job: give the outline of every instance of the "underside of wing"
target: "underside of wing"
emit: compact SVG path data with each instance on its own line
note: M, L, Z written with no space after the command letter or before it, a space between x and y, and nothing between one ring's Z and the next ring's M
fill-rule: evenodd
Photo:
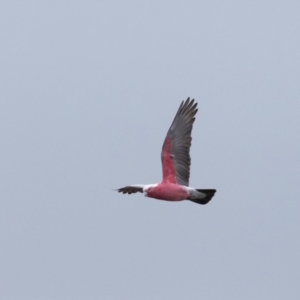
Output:
M128 194L136 193L138 192L143 193L143 187L146 185L133 185L129 186L126 186L122 188L117 189L117 190L119 193Z
M191 161L190 157L191 135L193 125L197 111L197 103L194 103L194 99L187 98L187 100L182 102L180 106L164 141L161 155L163 171L163 180L174 183L187 186L189 185L190 167Z

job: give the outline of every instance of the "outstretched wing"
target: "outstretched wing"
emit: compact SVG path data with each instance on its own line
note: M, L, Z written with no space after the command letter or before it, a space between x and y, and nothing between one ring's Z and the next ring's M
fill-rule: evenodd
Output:
M139 192L143 193L143 187L146 185L132 185L130 186L126 186L122 188L117 189L117 191L122 193L125 194L130 194Z
M161 155L163 172L163 181L174 183L187 186L189 185L190 167L191 161L190 157L191 135L192 127L195 120L195 116L197 112L197 103L194 103L194 99L187 98L187 100L182 102L180 106L164 141Z

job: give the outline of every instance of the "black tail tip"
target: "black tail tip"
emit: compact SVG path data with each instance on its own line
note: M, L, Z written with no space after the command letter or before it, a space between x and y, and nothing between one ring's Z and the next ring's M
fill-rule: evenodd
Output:
M206 197L201 199L192 199L194 200L189 199L190 201L200 204L204 205L208 203L213 197L216 192L216 189L198 189L196 190L202 193L206 194Z

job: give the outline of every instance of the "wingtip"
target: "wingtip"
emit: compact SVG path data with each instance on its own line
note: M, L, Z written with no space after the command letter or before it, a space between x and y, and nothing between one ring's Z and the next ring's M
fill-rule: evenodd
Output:
M194 103L195 101L195 100L193 97L191 100L191 97L189 97L185 100L183 100L183 102L188 103Z

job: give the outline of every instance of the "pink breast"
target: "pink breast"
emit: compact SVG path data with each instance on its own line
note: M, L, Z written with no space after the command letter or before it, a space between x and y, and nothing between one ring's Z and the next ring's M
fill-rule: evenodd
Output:
M173 201L179 201L187 199L188 195L188 194L180 185L171 183L160 183L160 184L148 192L147 195L149 197L158 199L162 200Z

